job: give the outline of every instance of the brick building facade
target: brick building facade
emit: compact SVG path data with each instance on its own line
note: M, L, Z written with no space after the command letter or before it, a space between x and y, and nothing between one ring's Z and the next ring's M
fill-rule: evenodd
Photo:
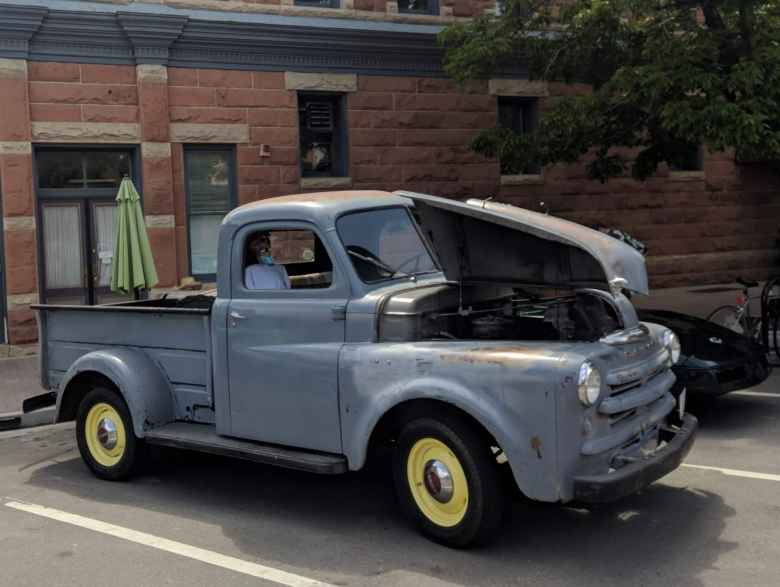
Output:
M213 270L213 233L220 216L233 206L274 195L328 189L406 189L457 198L490 197L580 221L621 227L649 245L648 266L653 287L725 282L739 275L763 279L777 259L780 182L772 168L737 167L729 156L705 153L696 170L662 171L642 184L625 177L602 184L586 179L583 165L557 166L522 175L502 175L499 162L475 155L467 146L477 131L499 124L499 106L542 109L557 96L588 89L527 81L520 70L508 77L458 86L443 76L434 36L440 24L484 10L490 3L442 0L433 15L399 13L398 2L348 0L339 8L287 5L285 1L242 5L247 14L220 13L220 0L188 2L211 11L172 8L169 4L93 5L76 1L52 0L46 8L0 3L0 181L3 221L0 294L10 342L34 341L37 327L29 304L40 301L100 302L110 298L101 280L110 226L111 197L122 174L130 174L140 191L162 288L172 287L189 274L207 282Z

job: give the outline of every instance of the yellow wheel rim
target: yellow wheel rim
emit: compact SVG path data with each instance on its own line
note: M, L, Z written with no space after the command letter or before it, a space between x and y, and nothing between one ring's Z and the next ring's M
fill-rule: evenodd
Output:
M96 462L105 467L113 467L120 461L125 452L126 440L126 431L120 415L111 405L102 402L92 406L87 415L84 430L85 439L90 453Z
M412 495L420 511L434 524L444 527L452 527L461 522L467 512L469 499L468 485L464 471L457 457L444 443L434 438L427 437L419 440L412 446L407 459L407 477Z

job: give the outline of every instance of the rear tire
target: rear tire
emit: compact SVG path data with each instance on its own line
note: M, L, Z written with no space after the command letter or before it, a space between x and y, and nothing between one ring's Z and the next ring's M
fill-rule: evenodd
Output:
M501 522L506 501L506 493L495 458L490 449L490 443L465 419L454 417L438 419L425 417L413 420L406 424L399 435L394 457L394 477L397 495L403 512L424 535L437 542L459 548L486 542L494 536Z
M90 391L79 404L76 421L76 433L78 446L82 458L94 475L102 479L114 481L124 480L132 476L138 469L145 453L145 443L135 436L129 411L124 401L117 392L106 387L98 386Z

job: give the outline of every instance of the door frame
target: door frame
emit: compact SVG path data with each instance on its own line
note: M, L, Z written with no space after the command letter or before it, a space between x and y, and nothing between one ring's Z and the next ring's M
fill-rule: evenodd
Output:
M338 379L338 354L346 343L347 331L346 313L343 318L335 318L333 312L338 307L346 308L351 296L351 288L348 276L339 257L335 255L334 245L328 233L311 221L300 219L284 220L261 220L247 224L236 230L231 239L229 273L230 295L226 300L224 339L226 363L233 365L228 371L220 395L225 400L217 403L226 407L216 421L220 430L220 418L225 418L229 434L261 441L335 452L342 451L341 440ZM321 365L333 366L333 394L335 414L330 422L335 426L327 429L327 419L320 414L317 427L312 423L309 434L297 436L297 441L293 443L277 434L271 437L249 434L237 427L234 408L241 389L235 383L234 376L239 373L236 361L249 360L235 355L236 337L254 336L253 344L274 350L285 347L284 360L303 367L302 374L308 369L317 369L311 365L321 360ZM249 290L244 285L244 268L247 239L256 231L301 230L311 231L320 242L332 265L333 281L328 288L272 289ZM236 311L243 312L242 306L250 310L242 317L253 321L252 308L272 319L278 317L273 312L265 314L271 308L279 308L288 305L306 305L309 309L319 306L328 323L336 325L341 331L337 340L297 341L292 340L257 342L264 334L263 330L229 323L229 313ZM269 401L268 407L283 409L285 405L281 401L285 394L269 388L270 393L263 401ZM307 347L323 347L311 361L299 361L307 356ZM325 448L323 442L328 442L329 446Z
M143 204L141 158L139 144L60 144L38 143L33 145L33 179L35 198L36 241L38 264L37 278L40 303L46 303L46 281L45 256L43 238L43 219L42 208L44 203L68 202L79 203L85 212L81 227L86 229L82 252L86 261L87 285L87 304L92 305L96 302L92 278L93 269L89 261L94 233L91 215L91 203L112 201L116 196L115 188L98 188L86 193L86 189L70 189L48 190L39 188L37 161L37 154L42 151L126 151L130 153L131 159L130 177L136 187Z

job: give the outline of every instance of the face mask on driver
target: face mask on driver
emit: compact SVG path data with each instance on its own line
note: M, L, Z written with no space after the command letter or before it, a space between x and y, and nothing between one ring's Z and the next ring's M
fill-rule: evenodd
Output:
M259 262L265 265L269 266L274 264L273 256L271 255L259 255L258 258Z

